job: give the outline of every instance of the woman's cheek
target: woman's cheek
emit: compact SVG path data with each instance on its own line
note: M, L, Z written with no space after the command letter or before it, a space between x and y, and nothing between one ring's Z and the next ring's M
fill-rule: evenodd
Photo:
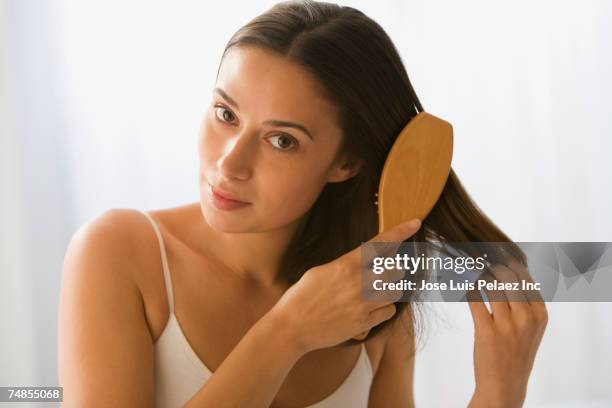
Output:
M291 209L292 215L294 218L300 216L307 212L313 205L324 187L325 183L317 178L313 178L311 174L307 171L305 174L295 175L291 179L292 181L284 185L282 196L283 196L283 205Z
M219 147L219 139L215 133L217 130L207 121L204 125L200 133L198 142L200 158L204 163L208 163L212 160L216 153Z

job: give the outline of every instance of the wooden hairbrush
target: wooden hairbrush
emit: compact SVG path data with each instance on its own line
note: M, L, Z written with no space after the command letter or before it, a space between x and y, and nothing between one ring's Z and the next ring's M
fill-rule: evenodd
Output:
M414 116L401 131L390 150L385 162L381 176L377 196L379 228L379 233L415 218L422 220L427 216L439 198L445 185L450 172L453 146L453 129L451 124L424 111ZM365 338L369 331L365 331L353 339L360 340Z

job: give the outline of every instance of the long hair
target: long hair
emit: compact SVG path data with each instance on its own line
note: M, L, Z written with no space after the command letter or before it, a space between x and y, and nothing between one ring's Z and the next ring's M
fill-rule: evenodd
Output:
M328 183L302 221L281 260L279 279L291 284L296 283L308 269L329 262L354 249L378 234L378 219L375 194L386 157L398 134L411 119L424 110L412 86L399 54L391 40L380 25L357 9L325 2L307 1L288 1L277 4L239 29L228 42L223 53L236 46L260 47L289 59L311 73L322 85L326 97L337 105L342 136L342 143L338 154L345 153L361 159L362 165L358 174L342 182ZM484 214L470 198L452 168L440 199L422 223L422 227L410 240L418 241L455 242L487 241L512 243L510 239ZM368 340L400 315L406 307L413 324L408 328L414 335L422 325L415 312L422 311L423 304L414 299L397 303L397 313L390 319L372 328L366 338L360 341L351 339L346 344L353 344Z

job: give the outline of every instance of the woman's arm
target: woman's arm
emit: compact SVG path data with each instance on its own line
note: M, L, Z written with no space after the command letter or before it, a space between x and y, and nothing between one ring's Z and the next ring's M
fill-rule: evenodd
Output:
M138 268L134 243L139 242L135 232L130 234L129 224L134 221L134 211L110 210L78 230L69 244L64 261L59 317L59 369L60 385L64 387L63 407L154 407L154 359L153 342L146 320L141 293L130 273ZM206 383L185 406L190 407L269 407L292 366L304 353L287 328L292 327L283 320L285 315L271 311L252 327Z
M129 236L130 219L125 210L110 210L80 228L73 236L65 255L60 297L58 338L59 342L59 382L63 389L63 407L152 407L154 403L154 367L152 339L146 322L144 307L139 289L130 273L136 269L134 244L137 240Z
M184 408L202 408L206 407L233 408L249 407L250 408L269 407L290 370L304 353L297 345L290 333L283 328L288 326L272 310L262 317L245 335L217 369L214 374L207 382L192 398Z
M406 307L392 325L387 326L385 333L387 336L382 357L371 388L368 407L409 408L414 408L413 384L414 368L414 337L412 333L411 318L409 314L410 307Z

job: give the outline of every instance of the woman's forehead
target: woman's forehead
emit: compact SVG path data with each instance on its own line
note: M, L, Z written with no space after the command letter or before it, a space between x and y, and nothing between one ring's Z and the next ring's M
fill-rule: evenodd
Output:
M237 103L239 112L264 115L285 116L284 118L274 118L305 122L313 128L318 124L326 128L337 125L337 110L335 105L324 97L321 84L307 71L289 59L269 51L256 47L232 47L227 51L220 66L219 73L215 87L220 88Z

